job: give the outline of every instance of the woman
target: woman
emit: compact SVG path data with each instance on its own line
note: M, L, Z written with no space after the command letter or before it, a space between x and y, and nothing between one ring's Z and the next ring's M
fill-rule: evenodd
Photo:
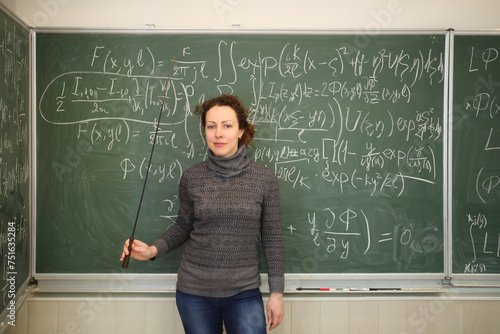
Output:
M280 222L279 191L276 178L270 169L249 160L245 155L247 146L251 143L255 130L253 125L249 123L247 110L235 96L223 95L207 101L196 107L195 113L200 115L208 146L208 159L191 167L183 173L179 186L180 206L177 220L165 233L150 246L138 240L133 240L131 257L140 260L157 259L189 240L182 257L178 274L176 302L186 333L222 333L223 323L228 333L267 333L262 296L259 289L260 283L257 246L260 237L263 246L269 279L270 295L267 305L267 315L271 331L280 324L283 316L284 262ZM128 239L124 246L121 261L128 253Z

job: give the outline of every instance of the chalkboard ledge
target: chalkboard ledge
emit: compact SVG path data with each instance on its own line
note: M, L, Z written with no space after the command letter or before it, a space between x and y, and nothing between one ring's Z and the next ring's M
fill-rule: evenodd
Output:
M36 276L38 284L37 289L40 292L63 292L67 293L76 292L111 292L115 293L126 292L174 292L176 287L177 274L138 274L116 273L110 273L108 274L41 274Z
M500 279L498 274L482 274L478 275L472 274L455 274L450 282L452 286L459 287L471 287L500 288Z
M158 274L110 273L108 274L41 274L35 275L38 284L37 290L41 292L111 292L115 293L126 292L174 292L177 279L177 274ZM297 288L376 288L395 289L432 290L437 291L443 287L444 274L439 274L285 274L285 293L297 292ZM269 292L267 274L261 274L261 289L263 293Z

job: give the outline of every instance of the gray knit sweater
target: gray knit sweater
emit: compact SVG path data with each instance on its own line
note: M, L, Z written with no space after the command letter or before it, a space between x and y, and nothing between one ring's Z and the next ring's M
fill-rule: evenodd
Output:
M177 288L183 292L201 296L221 298L231 296L245 290L260 287L259 261L257 247L260 238L263 246L269 280L270 291L283 293L284 287L284 259L280 220L279 191L276 178L270 169L251 161L245 156L246 148L242 144L236 154L229 158L216 157L210 150L208 159L189 168L182 175L179 186L180 206L176 222L159 238L153 244L158 250L157 259L189 240L182 257L178 275Z

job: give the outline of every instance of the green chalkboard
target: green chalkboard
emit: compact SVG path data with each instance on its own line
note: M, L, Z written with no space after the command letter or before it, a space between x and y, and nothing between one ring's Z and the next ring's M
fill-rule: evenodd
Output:
M456 35L454 39L453 118L453 147L452 151L453 189L452 229L453 233L453 272L460 274L500 274L500 117L500 35Z
M272 169L280 183L283 232L287 273L443 273L443 117L445 70L445 35L414 34L372 35L228 33L224 34L150 33L57 33L39 32L36 38L37 162L36 273L121 273L119 258L124 240L131 234L151 149L152 139L171 62L176 57L135 238L150 243L175 221L178 205L178 184L181 173L192 165L205 159L206 149L198 118L192 114L194 106L205 99L224 93L236 93L248 107L257 129L255 140L248 154L249 158ZM131 262L127 273L176 273L180 256L180 250L154 263Z
M22 287L29 280L30 240L29 222L30 216L30 153L29 148L30 138L29 125L30 121L29 104L29 31L17 23L0 8L0 268L1 272L0 283L1 290L0 313L6 311L7 321L12 325L15 321L15 312L16 296Z

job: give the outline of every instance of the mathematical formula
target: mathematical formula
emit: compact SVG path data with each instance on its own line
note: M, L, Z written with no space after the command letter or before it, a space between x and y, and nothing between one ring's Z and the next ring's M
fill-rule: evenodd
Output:
M249 120L256 126L256 134L247 155L251 160L269 167L276 174L285 207L303 208L300 214L289 217L284 213L283 221L289 221L290 236L308 236L307 245L343 259L366 255L371 252L432 253L442 251L442 238L437 238L442 222L436 209L429 209L429 225L380 222L368 212L381 199L406 200L422 190L441 199L442 188L444 124L443 109L445 71L444 49L432 43L427 47L373 45L363 50L340 44L309 43L306 38L284 38L263 44L258 38L235 36L199 39L192 37L175 39L164 48L147 41L129 46L99 37L74 55L65 67L39 68L37 113L43 127L50 131L65 133L66 142L44 150L55 150L46 175L63 184L84 171L89 178L93 167L86 167L87 160L95 161L94 155L105 157L107 172L125 185L144 178L164 92L165 102L155 144L161 159L153 159L149 172L149 183L168 189L158 201L156 216L172 223L180 199L174 194L183 171L206 157L203 129L193 111L195 106L206 99L224 93L237 94L249 108ZM319 204L333 196L357 194L367 200L367 209L355 209L343 203L320 212L309 206L310 195L319 195ZM329 211L338 218L333 226L319 217ZM175 54L170 85L166 86L169 67ZM345 219L351 222L342 229L333 227ZM388 224L387 230L381 230L379 224ZM354 231L355 224L364 229Z
M29 123L29 54L28 50L29 34L0 13L0 162L0 270L1 274L0 285L1 292L0 310L6 307L11 320L10 325L15 323L16 298L17 288L27 277L27 269L23 265L28 263L30 200L29 186L31 173L29 159L29 142L30 138Z

